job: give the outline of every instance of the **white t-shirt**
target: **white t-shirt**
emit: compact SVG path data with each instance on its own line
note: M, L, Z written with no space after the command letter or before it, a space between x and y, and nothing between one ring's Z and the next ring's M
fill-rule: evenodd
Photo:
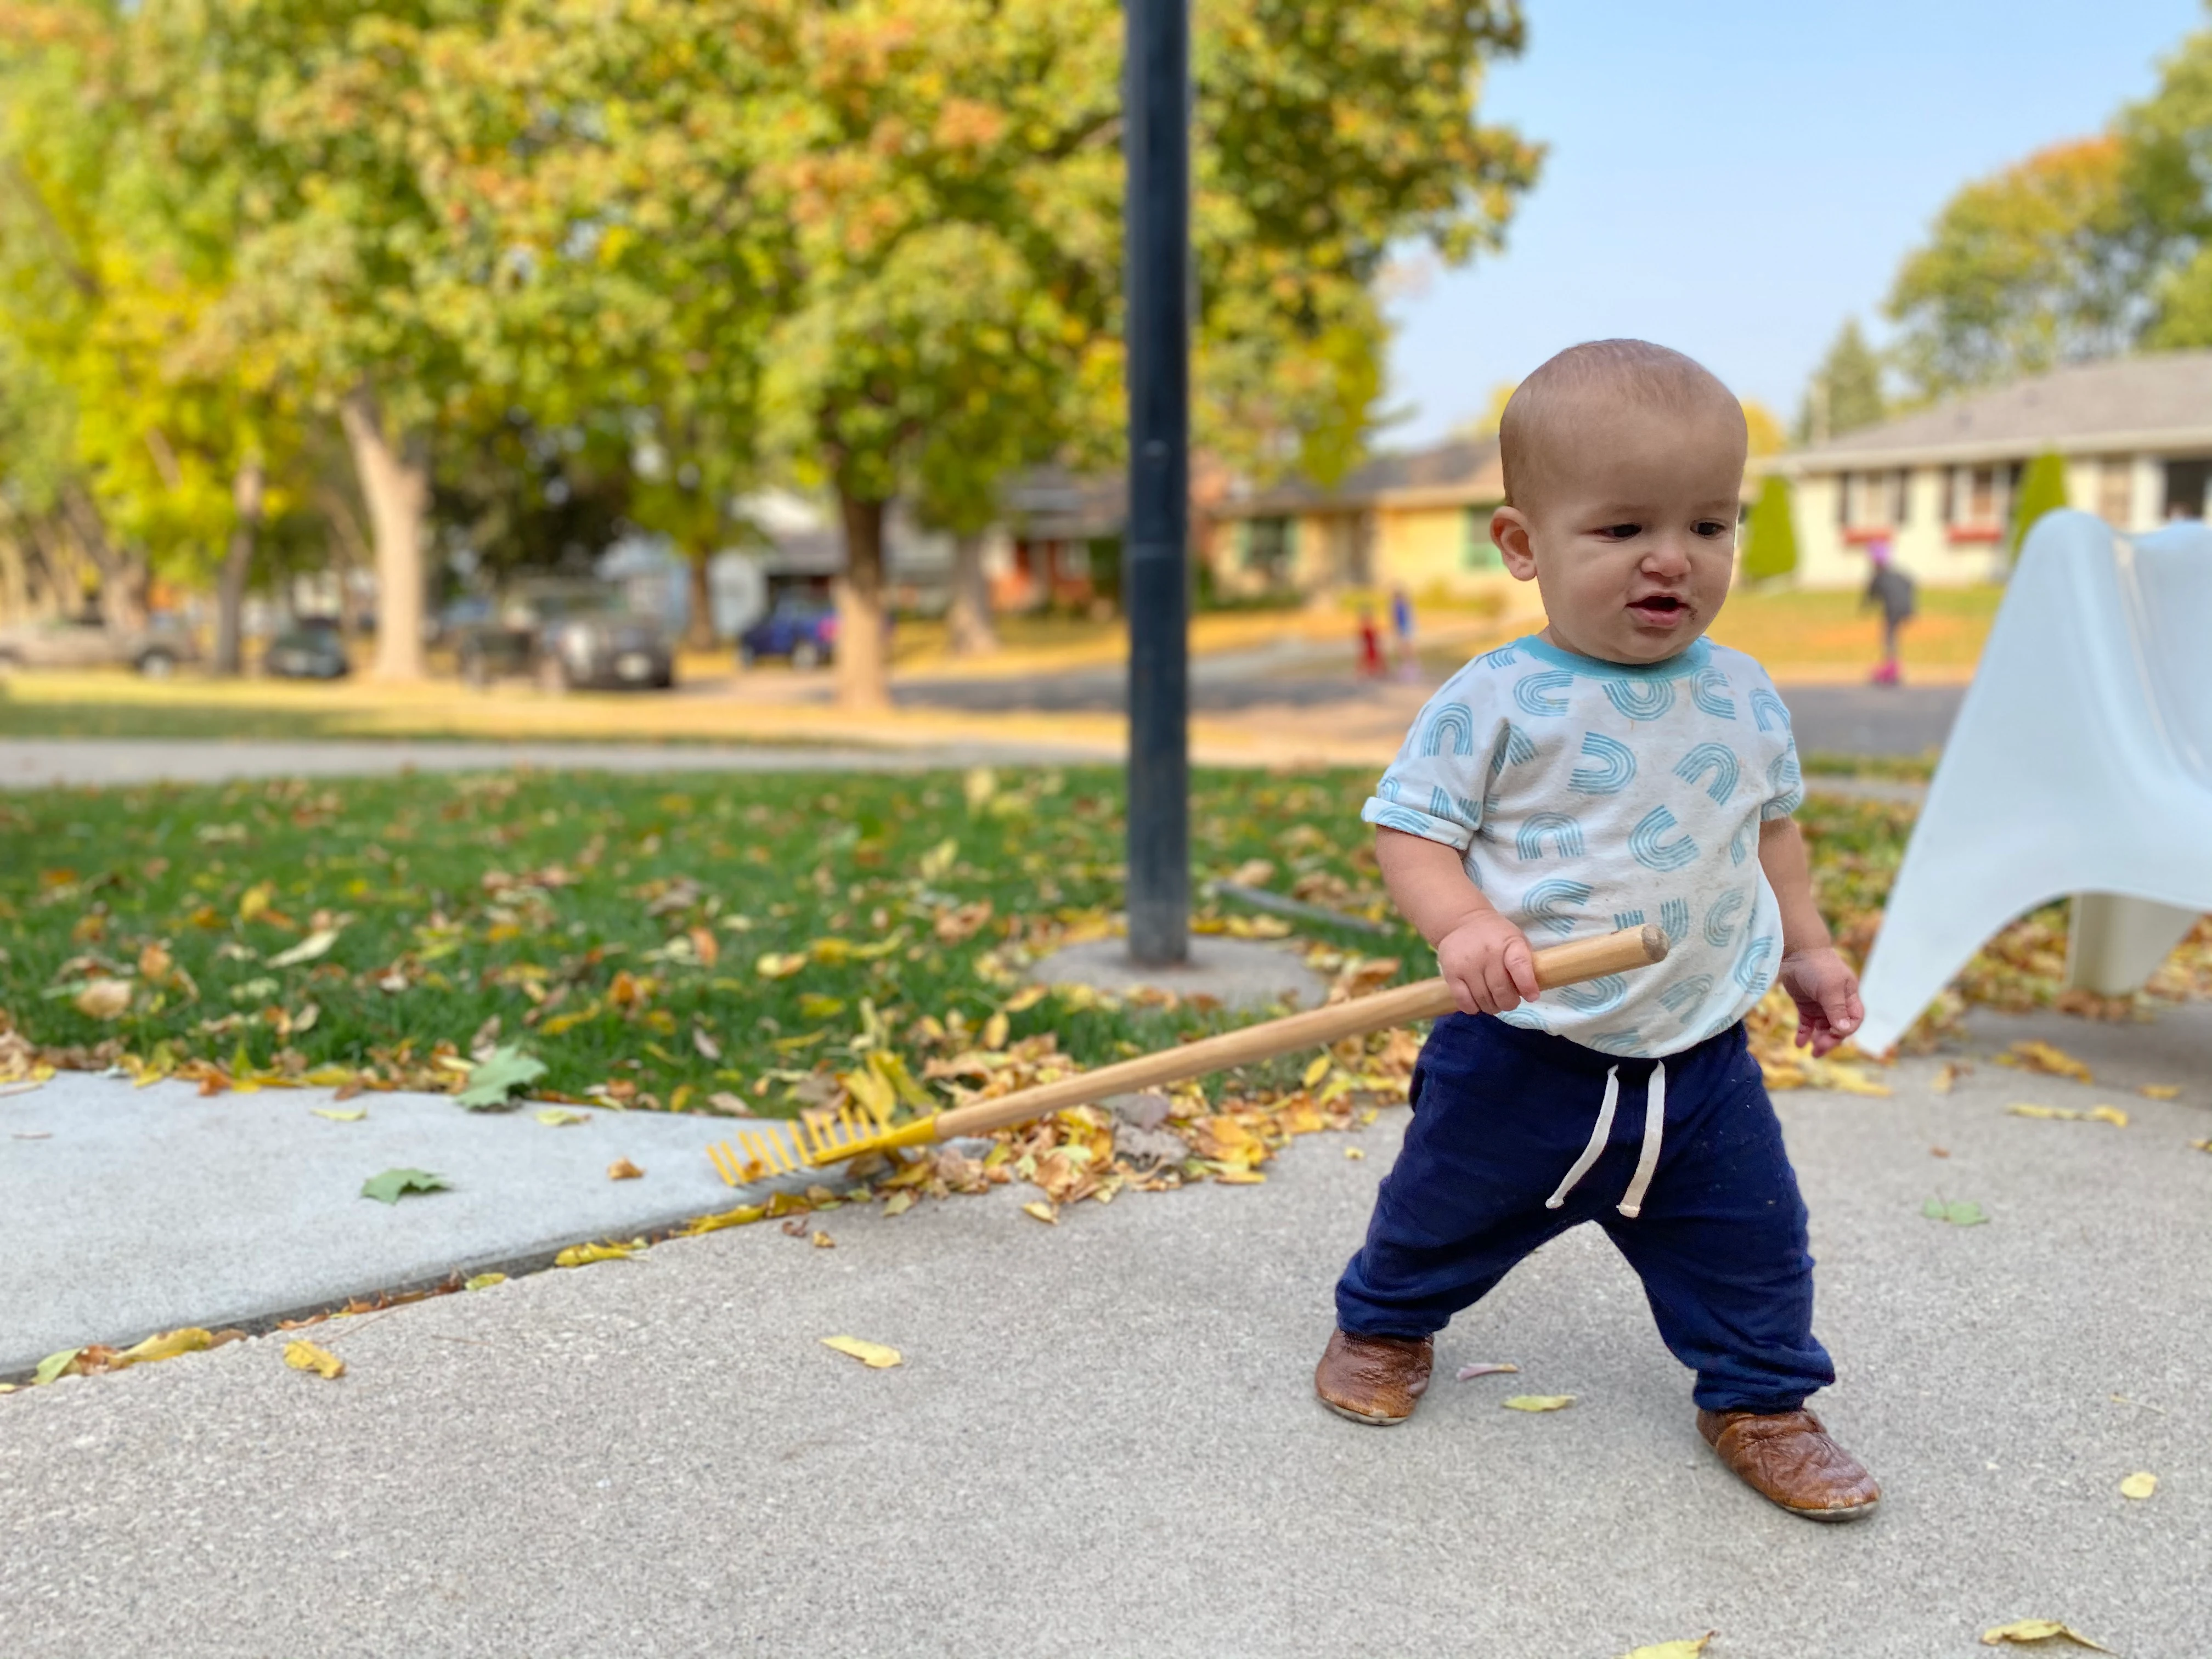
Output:
M1701 639L1672 659L1643 666L1581 657L1531 635L1473 659L1449 678L1425 707L1362 814L1364 820L1456 848L1471 880L1538 947L1655 921L1666 930L1671 953L1662 965L1549 991L1500 1018L1625 1056L1662 1057L1689 1048L1740 1020L1774 982L1782 951L1779 907L1757 857L1761 821L1788 817L1803 799L1789 713L1764 670L1748 655Z

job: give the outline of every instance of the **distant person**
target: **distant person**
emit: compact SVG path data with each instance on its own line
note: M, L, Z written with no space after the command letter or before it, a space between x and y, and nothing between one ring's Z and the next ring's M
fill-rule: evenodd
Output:
M1358 672L1363 678L1380 678L1385 671L1380 637L1372 606L1363 603L1358 611Z
M1889 685L1899 684L1901 673L1898 644L1900 627L1915 613L1917 589L1912 579L1895 565L1890 543L1885 538L1869 544L1870 577L1861 607L1878 604L1882 611L1883 655L1869 678L1873 684Z
M1391 601L1391 616L1393 635L1393 654L1397 678L1409 682L1419 679L1419 665L1414 640L1414 613L1410 597L1403 585L1393 588Z

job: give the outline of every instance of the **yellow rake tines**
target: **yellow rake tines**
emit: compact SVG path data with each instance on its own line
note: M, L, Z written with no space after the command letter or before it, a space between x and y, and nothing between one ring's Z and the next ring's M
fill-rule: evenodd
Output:
M868 1152L933 1139L935 1118L926 1118L893 1131L883 1121L847 1106L834 1114L817 1109L789 1122L762 1122L754 1127L735 1131L736 1150L725 1141L709 1145L708 1154L725 1183L733 1187L772 1176L839 1163Z

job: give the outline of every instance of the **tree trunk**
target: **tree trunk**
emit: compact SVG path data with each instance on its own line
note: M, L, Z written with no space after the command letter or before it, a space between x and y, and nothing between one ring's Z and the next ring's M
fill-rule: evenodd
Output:
M146 588L149 574L145 561L116 548L109 539L97 507L80 484L71 483L62 491L62 506L71 532L98 572L100 583L100 615L107 629L116 633L134 633L143 628L147 620Z
M841 491L839 500L845 538L845 567L835 586L837 629L835 647L840 706L850 710L874 711L890 707L888 632L883 537L885 518L885 502L856 499Z
M23 546L11 531L0 530L0 611L4 611L6 622L19 623L27 619L30 611L30 592L28 565Z
M260 458L253 456L240 465L234 483L234 521L218 577L214 672L222 677L237 677L242 673L242 613L263 511L265 475Z
M948 619L951 649L956 655L981 655L994 652L1000 645L992 621L988 580L984 567L985 536L980 532L963 534L956 538Z
M708 568L708 555L702 550L688 559L689 591L688 621L684 644L690 648L701 652L712 651L716 646Z
M350 644L360 637L359 612L352 577L356 570L369 568L374 557L351 505L337 488L325 486L317 490L317 499L331 532L332 564L337 577L339 629L341 637Z
M341 418L371 522L378 589L376 639L373 672L380 680L410 682L424 679L425 522L429 493L428 463L416 445L394 445L373 391L365 386L347 396L341 406Z

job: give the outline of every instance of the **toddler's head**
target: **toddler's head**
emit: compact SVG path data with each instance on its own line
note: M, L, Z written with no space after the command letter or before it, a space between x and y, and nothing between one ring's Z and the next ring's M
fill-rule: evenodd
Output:
M1578 344L1550 358L1517 387L1504 410L1500 431L1506 502L1493 516L1491 533L1510 572L1540 584L1553 644L1587 656L1635 665L1658 661L1684 650L1710 626L1725 599L1730 580L1747 429L1739 404L1715 376L1680 352L1625 338Z

